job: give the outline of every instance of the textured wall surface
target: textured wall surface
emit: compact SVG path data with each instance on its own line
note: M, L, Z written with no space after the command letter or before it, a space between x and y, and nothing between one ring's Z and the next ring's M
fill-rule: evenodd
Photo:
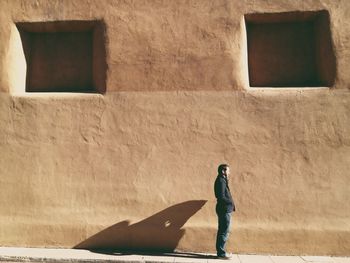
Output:
M217 222L213 189L217 165L223 162L231 164L232 177L230 183L237 207L229 244L229 251L249 253L350 255L350 73L350 1L310 0L306 1L176 0L123 1L95 0L0 0L0 246L165 248L189 251L214 251ZM250 88L248 79L247 50L244 14L271 12L308 11L328 9L333 47L336 60L336 78L334 86L314 88ZM107 69L106 90L104 94L62 93L24 93L26 67L16 26L17 22L63 21L67 20L103 20L106 26L105 39Z

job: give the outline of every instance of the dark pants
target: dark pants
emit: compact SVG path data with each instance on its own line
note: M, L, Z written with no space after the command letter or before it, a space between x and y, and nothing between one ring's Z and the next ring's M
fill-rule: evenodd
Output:
M231 213L217 213L218 219L218 230L217 234L216 245L217 255L220 256L225 256L226 254L225 249L225 245L228 239L229 233L230 224L231 220Z

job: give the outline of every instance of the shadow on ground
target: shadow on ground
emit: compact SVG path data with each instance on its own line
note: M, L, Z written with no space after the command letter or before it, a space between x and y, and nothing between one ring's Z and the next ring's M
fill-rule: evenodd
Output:
M188 258L209 259L217 259L217 256L197 253L183 252L173 251L175 252L165 252L146 250L129 251L127 250L97 249L89 249L90 252L109 255L122 256L134 255L151 256L158 256L175 257Z
M186 231L182 228L189 219L191 217L203 207L207 200L192 200L177 204L159 212L137 223L130 225L129 221L123 221L111 226L92 236L75 246L74 248L84 249L88 249L94 252L119 255L128 254L130 250L132 255L138 252L143 254L148 253L153 255L174 252L178 244ZM175 253L171 256L181 255L181 253ZM188 255L186 252L184 256ZM199 254L194 254L194 256Z

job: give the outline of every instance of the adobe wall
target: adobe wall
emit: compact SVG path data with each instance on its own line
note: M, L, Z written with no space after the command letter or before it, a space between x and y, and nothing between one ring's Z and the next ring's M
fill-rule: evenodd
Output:
M350 1L234 1L230 0L156 1L110 1L54 0L50 1L0 0L0 246L57 247L121 247L137 249L167 248L188 251L215 252L216 223L213 187L218 164L225 162L231 164L232 177L230 185L237 206L228 251L244 253L350 255L350 92ZM243 14L315 10L329 10L332 43L335 59L335 78L332 87L256 88L249 87L246 31ZM21 22L70 21L95 20L103 21L105 51L91 56L105 56L105 75L97 74L92 83L105 83L105 91L101 93L25 93L26 68L20 35L15 24ZM65 69L63 60L61 70L64 77Z

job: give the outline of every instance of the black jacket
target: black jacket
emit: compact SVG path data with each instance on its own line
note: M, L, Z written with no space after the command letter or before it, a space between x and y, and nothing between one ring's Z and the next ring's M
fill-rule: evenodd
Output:
M217 198L216 212L219 213L229 213L235 211L235 207L234 202L232 198L226 177L222 176L223 175L218 175L215 181L214 189L215 193L215 197Z

